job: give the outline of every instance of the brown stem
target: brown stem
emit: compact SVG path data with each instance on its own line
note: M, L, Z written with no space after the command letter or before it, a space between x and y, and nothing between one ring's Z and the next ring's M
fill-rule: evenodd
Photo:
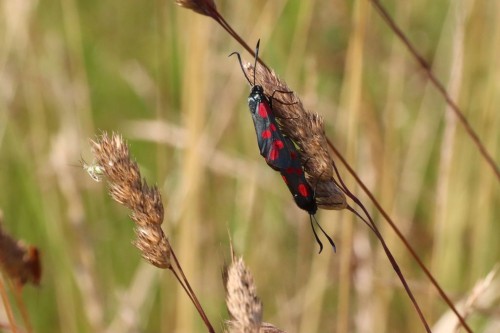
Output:
M361 203L360 207L368 218L370 224L373 228L372 229L379 240L394 270L398 276L404 287L405 291L406 291L420 318L427 332L431 332L430 328L407 282L401 270L391 252L387 246L385 241L383 237L380 233L374 222L363 205ZM368 223L365 219L362 218L360 214L350 207L346 208L351 211L366 223ZM352 200L353 196L349 195Z
M402 233L366 186L347 162L331 142L329 139L327 139L328 145L354 178L379 211L381 213L402 242L420 267L436 289L442 298L456 315L462 326L470 333L472 333L471 329L468 325L465 320L460 314L450 299L427 268L410 244L408 242ZM336 170L335 164L334 166Z
M424 70L432 83L444 98L446 102L453 111L478 149L483 157L494 172L498 180L500 180L500 171L493 158L488 152L482 143L477 134L472 127L457 104L453 100L442 83L437 78L432 71L429 64L417 50L415 46L410 41L388 13L381 3L377 0L370 0L376 9L391 29L400 39Z
M214 333L214 330L208 318L204 312L201 305L195 295L191 288L186 286L185 282L186 280L181 279L178 272L172 267L170 269L173 274L188 296L195 306L195 307L202 318L210 333ZM179 268L181 272L182 270L179 265L178 268Z
M188 294L203 320L208 329L209 333L215 333L215 331L211 324L202 307L195 293L191 287L188 281L172 248L169 243L169 245L172 250L171 251L172 256L183 280L185 284L181 283L181 284ZM176 278L180 281L178 276L176 272L172 269ZM186 289L187 286L187 291Z
M349 205L348 206L347 204L346 209L350 211L355 215L361 219L375 234L375 230L371 223L367 221L353 208Z
M193 297L182 280L174 267L169 267L171 268L168 268L174 275L177 280L184 290L190 299L193 303L194 304L196 304L194 299L193 298Z
M242 46L255 58L255 53L253 49L249 47L249 46L229 24L224 18L217 10L217 9L212 6L206 0L205 3L209 6L211 11L210 16L220 25ZM259 56L258 62L268 70L270 70L269 68Z
M446 90L430 70L429 66L425 60L420 55L387 13L381 4L376 0L371 0L373 4L381 14L384 19L417 59L428 75L432 83L436 86L452 109L457 115L465 127L472 139L476 144L487 161L493 169L499 180L500 178L500 172L473 130L458 107L453 101L446 91ZM335 148L329 139L327 138L328 145L340 159L381 213L401 240L440 294L447 304L457 316L461 324L467 331L471 333L472 331L446 294L437 282L391 219L371 193L349 165ZM255 56L254 52L242 38L236 33L215 8L212 8L213 12L212 18L218 23L251 54ZM259 58L259 63L268 68L263 61ZM364 208L361 203L360 207Z
M420 319L424 326L427 332L431 332L430 328L421 310L419 305L414 296L400 268L388 247L383 237L380 233L376 225L368 212L365 207L362 203L348 188L343 181L334 162L333 166L337 176L342 186L344 193L356 203L363 211L369 222L364 219L361 215L350 206L348 204L347 209L352 212L362 220L366 224L370 227L379 240L383 248L386 255L404 287L405 290L418 314Z

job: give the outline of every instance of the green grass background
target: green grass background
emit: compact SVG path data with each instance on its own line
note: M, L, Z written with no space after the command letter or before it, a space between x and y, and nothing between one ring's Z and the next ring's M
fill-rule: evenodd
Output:
M319 256L305 212L298 210L278 174L267 167L259 155L246 101L249 89L236 61L227 54L244 50L210 19L174 5L174 1L61 1L9 0L0 3L0 203L7 229L15 236L38 246L42 252L43 276L41 288L26 287L23 294L35 332L204 332L204 326L171 274L148 266L131 244L134 234L128 212L108 197L104 183L94 183L77 164L81 156L91 161L88 140L103 131L117 131L125 137L148 182L159 186L166 209L164 228L194 288L217 332L227 317L220 271L229 256L229 230L237 252L242 254L255 279L264 307L264 320L290 332L422 332L422 326L382 250L366 226L344 211L319 211L317 218L337 242L337 255L327 249ZM219 11L251 46L261 37L261 57L301 96L307 108L325 117L326 131L405 234L445 290L457 302L472 294L474 285L493 269L500 259L500 183L422 71L366 0L344 1L218 1ZM422 1L383 1L387 8L429 62L460 106L496 161L500 162L500 19L500 1ZM452 328L435 327L435 332L453 332L453 320L443 316L447 309L413 260L342 167L340 172L376 218L431 325L443 318ZM479 333L499 330L500 282L498 278L480 295L481 309L473 309L469 322Z

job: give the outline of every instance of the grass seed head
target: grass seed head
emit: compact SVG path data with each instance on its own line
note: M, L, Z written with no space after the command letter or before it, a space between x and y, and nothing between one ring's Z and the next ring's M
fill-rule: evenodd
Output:
M0 268L4 273L7 276L18 284L22 286L29 282L37 286L40 284L42 270L39 250L34 246L30 246L26 245L21 241L16 240L5 231L2 226L2 217L0 212Z
M91 142L92 150L95 156L96 163L100 166L100 171L106 178L109 184L111 197L116 201L132 210L131 218L135 222L137 239L133 243L142 253L142 257L154 265L161 268L171 268L171 249L168 241L161 228L164 216L164 210L161 195L155 186L149 187L146 182L141 176L137 163L131 160L130 153L127 145L120 135L103 133L100 137Z
M315 199L318 206L323 209L334 210L341 210L347 208L347 203L345 195L336 184L332 178L327 181L319 181L315 187Z
M147 226L140 226L134 229L137 237L137 238L133 243L142 253L142 257L153 265L163 269L171 269L171 249L166 237L163 232L160 225L149 225Z
M190 9L200 14L212 17L216 9L216 6L213 0L176 0L176 3L180 6L185 8Z
M283 331L280 329L271 324L267 323L263 323L260 328L259 333L285 333L287 332Z
M256 293L256 288L251 273L246 267L242 258L234 258L225 274L226 284L226 302L228 310L232 318L228 323L229 332L234 333L258 333L262 323L262 304Z

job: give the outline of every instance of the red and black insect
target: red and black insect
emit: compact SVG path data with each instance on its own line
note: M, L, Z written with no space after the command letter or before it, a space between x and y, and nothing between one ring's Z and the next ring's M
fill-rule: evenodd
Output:
M310 216L311 226L316 240L320 246L320 253L324 247L316 233L313 223L313 219L323 233L327 237L335 252L336 248L334 242L326 233L317 221L314 216L317 210L314 192L305 177L299 153L291 139L282 133L273 111L272 106L273 97L266 96L262 86L255 84L255 73L258 56L260 40L258 40L256 48L255 55L253 84L249 79L244 69L240 54L236 52L231 53L230 56L236 54L245 77L252 87L251 91L248 98L248 103L254 124L260 153L265 159L267 164L275 170L280 172L284 180L293 196L296 203L300 208L308 212Z
M333 248L334 252L336 252L336 247L330 236L328 235L317 221L314 214L317 212L317 206L315 198L315 193L308 182L305 177L304 170L301 162L299 153L292 141L287 137L285 135L286 145L290 151L291 164L288 168L280 170L281 176L291 192L298 207L308 212L310 216L311 227L315 237L320 247L319 253L321 253L323 246L317 235L313 224L313 220L326 237Z
M267 164L272 168L277 171L287 168L291 165L290 153L285 145L285 141L284 136L279 129L277 121L272 109L272 104L271 99L267 97L264 93L263 87L255 84L255 75L252 83L246 74L242 64L241 58L238 52L234 52L229 56L236 54L240 63L240 65L247 80L251 84L252 88L248 98L248 103L255 129L260 153L265 159ZM257 63L260 39L256 47L256 53L254 69Z

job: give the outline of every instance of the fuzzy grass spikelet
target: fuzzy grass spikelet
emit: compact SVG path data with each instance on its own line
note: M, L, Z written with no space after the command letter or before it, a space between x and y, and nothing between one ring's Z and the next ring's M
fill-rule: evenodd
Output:
M237 258L232 252L232 264L224 271L223 278L225 283L226 293L226 304L231 317L227 324L228 333L286 333L273 325L268 323L262 322L262 304L257 295L256 287L254 283L253 277L241 257Z
M262 304L256 293L256 288L251 274L245 265L242 258L234 258L225 275L226 282L225 286L227 291L226 300L227 307L232 319L228 322L229 332L234 333L258 333L262 322Z
M315 199L318 206L323 209L334 210L341 210L347 208L347 204L345 195L336 184L332 176L328 181L317 181L317 183L313 182L316 181L307 175L308 181L311 184L315 185Z
M141 176L137 163L131 160L130 153L127 145L120 135L104 133L95 140L91 140L91 148L95 161L90 168L82 165L91 177L95 180L96 173L88 170L98 170L97 178L106 177L110 190L110 194L113 199L132 210L131 218L136 224L135 232L137 237L133 243L141 252L143 258L156 267L170 270L189 297L207 328L209 333L215 333L213 327L205 313L197 297L185 275L175 253L161 227L164 216L164 210L160 193L155 186L149 187L146 182Z
M95 156L96 165L101 169L109 184L111 198L132 210L131 218L136 224L135 232L137 237L133 244L142 252L142 257L155 266L162 268L171 268L171 249L167 239L161 228L164 215L164 210L160 193L155 186L149 187L146 182L141 176L137 163L131 160L128 147L120 135L114 134L110 136L104 133L94 141L91 141L92 151Z
M263 323L260 328L259 333L287 333L271 324L267 323Z

